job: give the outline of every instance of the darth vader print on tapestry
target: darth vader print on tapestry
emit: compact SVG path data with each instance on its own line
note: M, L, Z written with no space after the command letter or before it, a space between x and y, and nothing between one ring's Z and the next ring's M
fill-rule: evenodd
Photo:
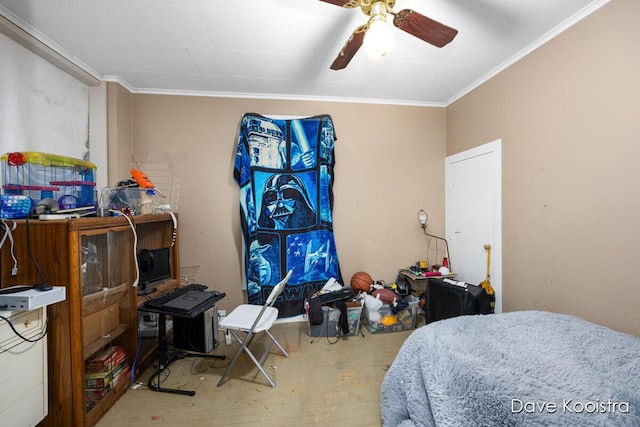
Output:
M327 115L296 119L275 119L256 114L245 114L242 119L238 140L234 170L234 178L240 187L240 211L244 249L244 267L249 303L263 304L271 290L291 269L293 273L281 297L276 304L282 316L287 317L303 313L304 298L312 291L319 290L331 276L342 282L332 225L334 148L336 138L331 118Z

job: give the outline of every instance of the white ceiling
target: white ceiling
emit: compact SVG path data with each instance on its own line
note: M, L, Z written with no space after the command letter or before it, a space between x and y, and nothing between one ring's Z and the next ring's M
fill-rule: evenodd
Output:
M371 59L362 48L344 70L332 71L329 67L353 30L367 21L360 9L346 9L317 0L0 0L0 14L23 27L102 80L119 82L133 92L285 99L337 100L415 105L446 106L540 45L605 4L609 0L397 0L394 10L411 9L458 30L459 34L448 46L437 48L394 28L394 49L383 59Z

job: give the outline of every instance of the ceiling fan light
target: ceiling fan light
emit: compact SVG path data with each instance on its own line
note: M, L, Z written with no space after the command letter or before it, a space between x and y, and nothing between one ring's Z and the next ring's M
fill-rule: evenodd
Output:
M385 18L381 19L373 19L365 35L363 44L364 48L368 55L374 58L379 58L383 57L391 50L393 43L393 36L391 27L387 24Z

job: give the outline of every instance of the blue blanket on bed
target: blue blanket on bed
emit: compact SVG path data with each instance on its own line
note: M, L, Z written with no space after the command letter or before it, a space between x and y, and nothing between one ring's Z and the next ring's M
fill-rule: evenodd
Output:
M385 377L381 391L381 413L384 426L640 426L640 339L594 324L573 316L537 311L524 311L483 316L463 316L432 323L417 330L406 340Z

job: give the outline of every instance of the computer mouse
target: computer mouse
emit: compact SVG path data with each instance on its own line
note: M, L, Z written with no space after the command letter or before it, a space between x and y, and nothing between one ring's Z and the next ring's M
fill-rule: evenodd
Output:
M48 291L53 289L53 286L42 283L32 286L34 290L43 291Z

